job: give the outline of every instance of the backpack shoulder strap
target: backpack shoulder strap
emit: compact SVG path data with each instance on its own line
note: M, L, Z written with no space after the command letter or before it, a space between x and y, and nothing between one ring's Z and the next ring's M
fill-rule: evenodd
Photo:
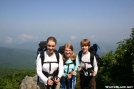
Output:
M90 54L90 59L92 67L93 67L93 65L94 55L91 51Z
M57 60L58 64L59 62L59 52L56 50L54 50Z
M46 51L41 51L40 55L41 61L42 66L43 64L45 56L44 53Z
M82 55L82 51L83 50L79 51L78 56L79 62L81 62Z
M73 64L76 65L76 60L77 59L73 60Z
M45 57L44 52L47 50L45 50L41 52L40 55L42 65L43 65L44 59ZM59 52L56 50L54 50L57 60L58 64L59 62Z

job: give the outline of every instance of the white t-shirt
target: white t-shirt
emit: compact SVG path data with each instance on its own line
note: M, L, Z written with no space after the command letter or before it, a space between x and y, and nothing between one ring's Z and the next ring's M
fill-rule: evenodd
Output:
M83 68L88 69L86 68L91 68L93 66L91 64L87 63L82 63L85 62L90 62L90 57L91 55L89 51L87 54L83 54L82 52L82 56L81 60L84 61L80 63L79 61L79 66L81 66ZM97 62L95 56L94 57L93 63L94 69L94 70L97 74L98 69Z
M40 53L37 58L36 69L37 73L39 77L39 81L45 84L46 85L47 85L47 81L48 79L42 72L42 70L49 73L50 74L51 74L56 70L57 70L58 67L59 69L58 77L59 77L60 79L63 74L63 70L64 70L63 66L63 62L61 54L59 54L59 63L51 63L51 71L48 70L50 70L49 67L49 63L43 63L43 67L41 63L41 62ZM44 62L57 62L56 54L54 53L55 54L51 57L50 58L45 50L44 55L45 56L44 59L45 59Z

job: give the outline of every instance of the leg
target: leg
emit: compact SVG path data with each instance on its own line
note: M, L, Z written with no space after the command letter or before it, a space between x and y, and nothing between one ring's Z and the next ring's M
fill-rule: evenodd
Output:
M85 85L85 75L84 77L81 73L80 76L80 89L84 89Z
M46 85L40 82L38 82L37 89L47 89Z
M67 84L67 89L70 89L71 87L72 80L71 82L72 79L68 79L66 78L67 83L66 86Z
M76 81L76 76L73 76L72 79L72 89L75 89Z
M66 81L65 77L62 77L60 81L60 89L66 89Z
M60 81L57 85L56 83L55 89L60 89Z
M91 81L90 82L90 89L96 89L96 84L95 77L92 77Z

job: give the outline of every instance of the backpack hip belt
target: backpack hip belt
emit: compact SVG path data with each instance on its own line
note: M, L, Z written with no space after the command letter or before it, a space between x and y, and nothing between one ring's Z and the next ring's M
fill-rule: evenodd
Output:
M82 68L82 71L81 69L80 74L84 75L85 76L91 76L93 72L93 67L91 68L87 68L89 69Z
M58 77L58 69L56 70L51 74L50 74L47 72L43 71L43 73L47 78L51 77L51 79L54 79Z

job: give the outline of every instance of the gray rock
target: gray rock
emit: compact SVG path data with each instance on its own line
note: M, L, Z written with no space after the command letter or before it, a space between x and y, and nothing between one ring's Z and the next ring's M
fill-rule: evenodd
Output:
M37 82L37 75L33 76L35 77L25 76L25 77L22 81L20 85L20 88L18 89L38 89Z

